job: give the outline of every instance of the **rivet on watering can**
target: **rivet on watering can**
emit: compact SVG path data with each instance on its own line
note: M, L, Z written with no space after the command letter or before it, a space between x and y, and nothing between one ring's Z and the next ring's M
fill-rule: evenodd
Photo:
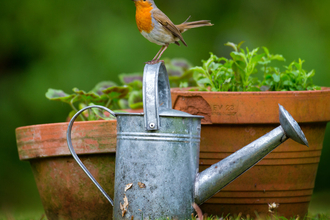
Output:
M150 122L149 127L153 129L154 127L155 129L155 123L151 123Z

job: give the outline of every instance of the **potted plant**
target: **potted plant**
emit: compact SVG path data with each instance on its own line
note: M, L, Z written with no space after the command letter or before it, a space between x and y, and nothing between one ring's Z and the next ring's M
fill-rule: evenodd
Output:
M43 206L48 219L112 219L112 210L108 202L83 172L73 159L68 149L66 139L66 132L69 122L45 124L20 127L16 129L17 146L20 160L29 161L32 169ZM115 164L116 138L116 120L96 109L81 114L80 121L75 122L72 133L72 141L77 153L82 161L108 193L113 196ZM125 109L129 111L142 112L142 76L138 74L123 74L119 77L124 86L118 86L113 82L102 82L96 85L89 93L77 88L73 89L74 94L67 94L61 90L49 89L45 96L49 99L68 103L72 108L69 118L79 109L85 106L96 104L105 106L113 110Z
M323 143L326 125L330 118L330 88L319 87L314 85L312 81L314 70L307 72L302 67L304 61L292 62L282 70L277 67L273 67L271 63L284 61L283 55L271 55L266 47L262 48L264 53L260 53L258 48L252 50L240 48L242 44L226 43L233 48L229 59L212 54L208 60L204 61L202 66L192 68L194 78L198 84L198 88L175 88L171 90L173 107L175 109L193 114L205 116L202 122L200 154L200 170L204 170L211 165L233 153L271 130L279 125L278 110L278 103L284 106L299 123L309 142L310 147L307 148L292 141L286 142L271 153L255 166L238 178L201 206L203 212L214 215L231 214L239 213L252 215L256 212L265 214L269 213L268 204L279 203L278 214L289 217L298 215L302 217L308 213L308 207L313 191L315 179ZM255 74L263 75L263 79L259 81Z

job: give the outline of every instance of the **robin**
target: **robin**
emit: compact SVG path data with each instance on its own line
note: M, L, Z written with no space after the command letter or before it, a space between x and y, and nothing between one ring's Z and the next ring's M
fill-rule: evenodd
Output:
M170 43L174 43L180 46L179 40L186 46L187 45L182 36L182 33L192 28L200 27L205 26L210 26L214 25L207 20L203 20L190 22L187 22L190 17L183 23L178 25L174 25L172 21L157 7L153 0L133 0L135 4L136 8L136 20L137 26L141 34L147 39L151 42L155 43L162 46L161 48L152 61L146 62L149 64L153 64L157 63L162 55L169 45Z

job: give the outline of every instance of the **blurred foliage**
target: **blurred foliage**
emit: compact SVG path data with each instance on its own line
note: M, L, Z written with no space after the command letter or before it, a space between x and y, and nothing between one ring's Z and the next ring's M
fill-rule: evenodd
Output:
M72 117L80 110L88 106L99 105L110 109L115 112L122 112L129 109L143 109L143 95L142 91L143 83L143 73L142 73L119 74L119 78L123 86L118 86L114 81L103 81L98 83L93 89L88 92L86 92L75 87L72 90L74 94L68 94L62 90L49 88L45 95L47 99L54 101L58 101L69 104L72 109L68 116L68 119ZM165 65L168 72L170 85L172 87L189 87L196 86L196 83L193 78L193 72L191 69L190 71L191 65L186 59L166 59L165 60ZM76 120L89 121L103 119L108 120L113 119L112 115L106 114L100 109L92 108L80 115Z
M166 68L168 73L170 86L171 88L178 87L192 87L197 86L196 82L193 77L193 71L189 69L193 66L187 60L182 58L180 59L173 59L165 58L164 60Z
M110 109L114 111L118 110L121 111L127 109L143 109L142 86L142 74L119 74L120 81L125 84L119 87L115 82L109 81L103 81L97 84L93 89L88 92L86 92L77 88L76 87L72 89L74 93L69 95L62 90L60 90L49 88L45 95L49 100L60 101L69 104L72 109L68 116L68 119L72 117L81 109L87 106L100 105ZM114 119L111 115L105 114L99 109L94 108L87 111L80 115L80 120L84 121L88 121L102 119Z
M96 1L50 0L46 1L28 0L1 0L0 15L0 115L2 124L0 138L2 142L0 150L0 207L29 205L29 209L41 204L28 162L19 161L17 151L14 131L16 127L35 124L59 122L64 121L70 108L65 103L61 104L49 101L43 95L48 88L60 88L66 91L76 87L86 91L101 81L112 81L118 83L118 73L142 72L144 63L152 58L159 49L158 45L153 44L144 39L138 31L134 19L135 6L131 1ZM315 69L314 84L322 86L330 86L330 64L327 59L330 54L330 18L329 13L330 1L326 0L310 1L306 0L230 1L209 0L205 1L173 1L156 0L157 5L176 23L184 22L190 14L192 20L209 19L216 25L190 30L182 35L189 47L169 46L164 55L170 57L185 57L195 66L212 51L219 56L227 56L229 49L222 45L228 41L235 42L245 41L250 49L263 45L275 53L283 54L287 60L295 60L298 56L307 62L303 65L307 69ZM316 182L316 191L329 188L330 169L327 158L330 154L330 129L328 125Z

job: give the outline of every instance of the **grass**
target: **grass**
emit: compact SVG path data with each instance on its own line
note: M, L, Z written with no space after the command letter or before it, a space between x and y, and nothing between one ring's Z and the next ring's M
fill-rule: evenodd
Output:
M328 215L329 217L330 215L330 190L327 191L317 192L313 194L313 195L309 208L309 212L315 215L317 213L323 213Z
M14 213L6 211L1 211L0 214L0 220L47 220L47 218L44 213L43 210L41 211L27 211L20 213Z
M274 216L269 216L265 217L259 216L256 218L251 218L250 216L244 217L240 216L242 215L234 216L216 217L211 217L213 216L207 217L203 217L203 220L330 220L330 215L322 214L317 214L315 215L309 215L303 218L297 217L285 218L287 217L272 215ZM198 218L193 218L193 220L198 220Z
M303 218L298 217L286 218L282 216L262 217L260 216L256 218L255 219L248 216L246 217L238 216L234 216L216 217L214 216L204 217L203 220L330 220L330 215L324 214L317 214L313 215L308 215L307 217ZM0 220L47 220L47 218L42 211L32 211L28 212L25 212L20 214L18 213L13 214L8 212L1 212L0 215ZM169 218L165 218L163 219L157 219L160 220L169 220ZM200 220L196 217L194 217L193 220Z
M45 216L43 208L41 204L35 205L37 204L31 203L33 204L27 204L24 206L17 206L15 207L11 205L12 206L8 206L1 204L0 207L0 220L47 220L46 216Z
M206 217L202 220L330 220L330 191L314 193L309 207L309 214L306 218L301 217L297 218L298 217L287 218L280 216L265 217L259 216L254 219L248 216L233 216L211 217L213 216ZM32 208L30 203L27 207L18 207L14 208L12 207L8 207L0 206L0 220L47 220L43 210L42 206L39 206ZM195 217L193 220L197 220Z

